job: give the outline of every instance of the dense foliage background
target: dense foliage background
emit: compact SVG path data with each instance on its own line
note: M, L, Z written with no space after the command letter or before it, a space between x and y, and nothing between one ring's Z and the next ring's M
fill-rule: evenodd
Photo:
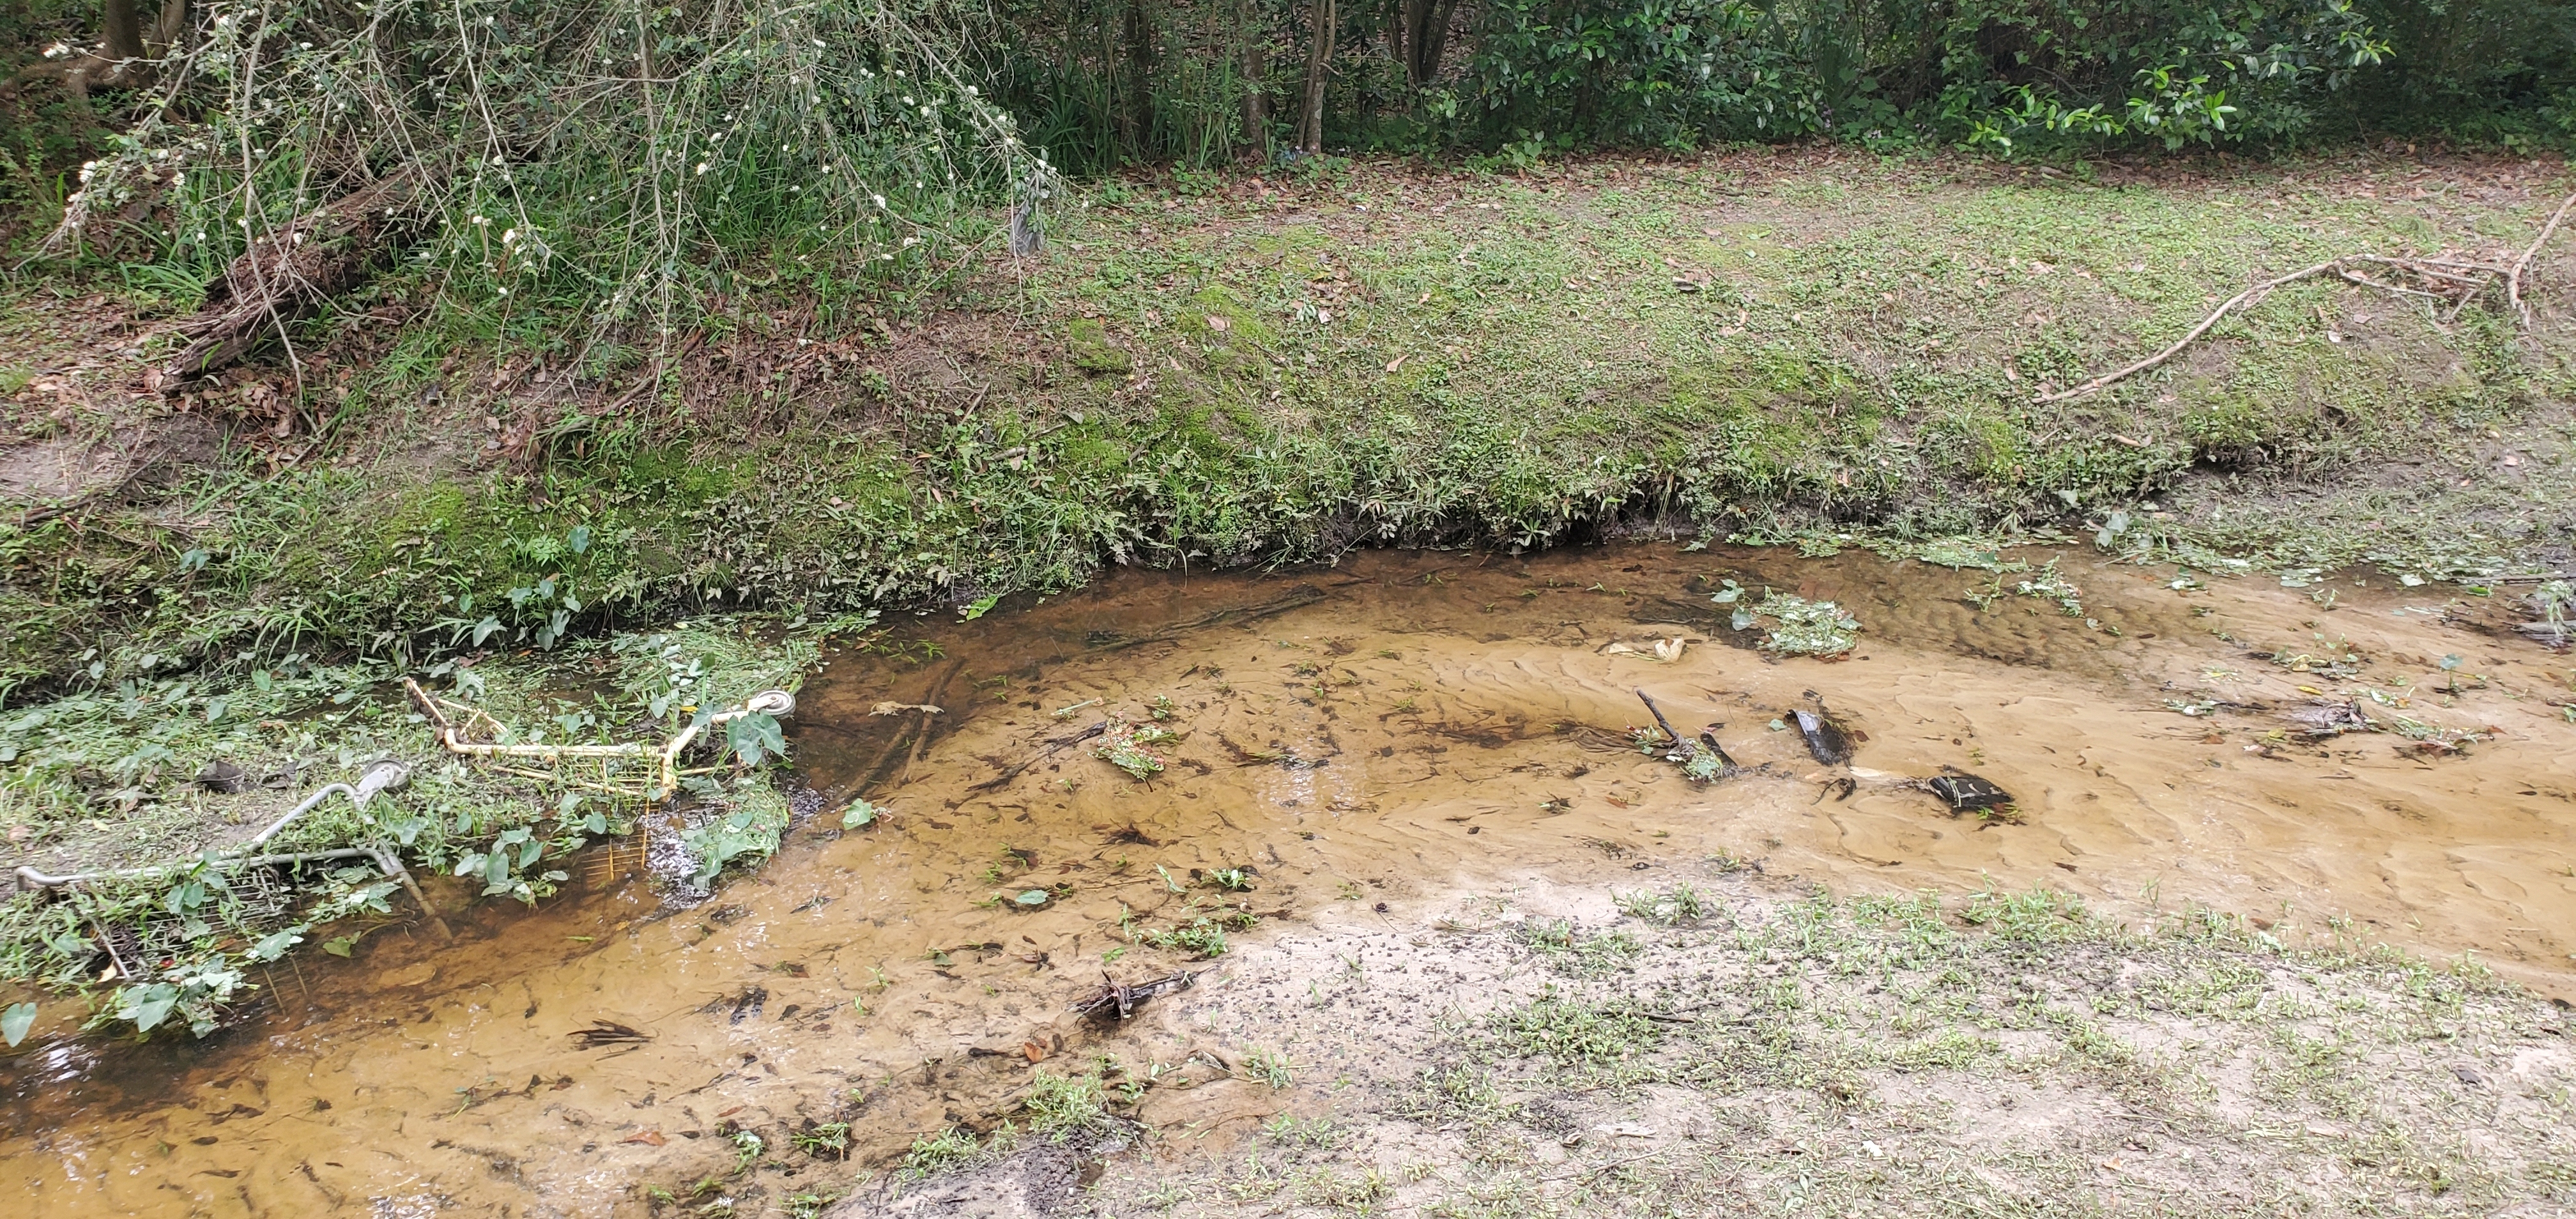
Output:
M42 228L78 187L77 167L127 144L214 172L179 204L213 211L160 225L159 243L188 243L202 226L217 256L245 216L308 205L314 189L420 160L439 178L448 223L536 235L543 258L568 253L586 290L630 302L691 278L670 263L683 249L772 243L815 232L901 243L895 216L936 220L962 183L1026 202L1041 169L1027 151L1084 174L1147 162L1195 167L1323 150L1468 154L1500 168L1567 151L1827 137L1879 146L1957 143L2020 156L2227 146L2274 150L2391 134L2534 148L2576 142L2576 4L2561 0L1153 0L834 0L808 4L369 0L176 3L137 14L137 0L0 0L0 68L17 76L0 97L0 174L23 227ZM71 80L77 61L107 53L119 12L145 32L150 70ZM505 264L479 233L452 230L487 273ZM633 227L655 190L691 213Z

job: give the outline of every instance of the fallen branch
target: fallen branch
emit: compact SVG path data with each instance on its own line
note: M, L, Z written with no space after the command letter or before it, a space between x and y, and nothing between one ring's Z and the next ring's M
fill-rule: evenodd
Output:
M2528 328L2532 323L2531 311L2521 298L2521 286L2525 273L2572 208L2576 208L2576 194L2571 194L2556 210L2535 239L2512 265L2506 276L2508 306L2515 311L2522 325Z
M175 360L157 371L157 384L174 393L186 381L232 363L250 351L262 337L356 284L382 247L389 244L419 185L415 175L406 171L381 178L293 221L282 231L260 239L230 263L209 294L208 309L179 328L191 343Z
M2373 255L2345 255L2261 282L2224 301L2180 339L2154 354L2065 390L2035 396L2035 403L2053 403L2089 395L2128 377L2158 367L2194 343L2232 311L2250 307L2279 287L2330 273L2356 284L2402 295L2425 296L2452 302L2444 320L2451 318L2492 284L2504 283L2507 304L2526 329L2532 324L2532 313L2522 298L2522 285L2532 263L2571 210L2576 208L2576 194L2561 203L2534 241L2510 265L2439 258L2412 259ZM2433 291L2377 280L2352 269L2356 264L2395 268L2440 288Z

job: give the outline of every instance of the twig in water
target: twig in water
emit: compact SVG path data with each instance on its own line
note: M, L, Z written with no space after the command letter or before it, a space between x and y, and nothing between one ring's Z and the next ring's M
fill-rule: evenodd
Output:
M1647 707L1662 730L1675 747L1681 747L1686 739L1674 730L1657 705L1641 688L1635 691Z

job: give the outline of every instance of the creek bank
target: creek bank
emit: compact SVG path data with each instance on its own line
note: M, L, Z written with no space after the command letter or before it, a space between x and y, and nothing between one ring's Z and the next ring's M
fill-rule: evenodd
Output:
M2531 330L2481 307L2449 324L2342 281L2290 284L2161 368L2080 400L2034 400L2186 330L2254 268L2284 269L2359 250L2417 256L2533 231L2568 184L2556 162L2353 158L2210 177L2175 168L2078 183L1970 160L1894 161L1778 149L1663 161L1605 157L1501 179L1366 164L1316 181L1106 188L1064 216L1043 256L967 265L952 284L815 328L811 301L746 297L728 332L683 335L668 362L630 345L590 361L490 344L419 285L416 321L305 333L305 379L255 367L164 404L133 381L170 341L162 321L11 298L7 382L29 407L11 451L0 682L41 692L75 688L95 660L122 678L148 655L205 667L262 647L429 656L490 615L516 640L753 606L805 613L982 603L1001 592L1073 588L1106 564L1227 565L1327 556L1361 544L1477 544L1524 549L1629 533L1828 546L1858 525L1916 538L2063 529L2123 553L2309 571L2365 560L2438 578L2566 568L2576 486L2568 447L2576 241L2540 252ZM153 445L151 435L220 420L229 447ZM154 462L87 460L109 440ZM66 483L35 467L95 470Z

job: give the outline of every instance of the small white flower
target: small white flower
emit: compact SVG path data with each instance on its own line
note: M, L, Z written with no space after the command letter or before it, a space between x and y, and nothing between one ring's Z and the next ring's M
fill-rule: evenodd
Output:
M903 238L901 245L908 248L920 244L920 240L916 237L911 236L907 236Z
M476 226L486 226L489 222L487 217L479 214L470 216L470 223Z
M881 210L887 208L887 201L882 194L872 194L873 203Z
M701 161L696 165L694 174L701 176L709 170L709 162Z
M511 245L515 245L518 238L517 230L513 227L506 230L503 235L502 240L505 246Z

